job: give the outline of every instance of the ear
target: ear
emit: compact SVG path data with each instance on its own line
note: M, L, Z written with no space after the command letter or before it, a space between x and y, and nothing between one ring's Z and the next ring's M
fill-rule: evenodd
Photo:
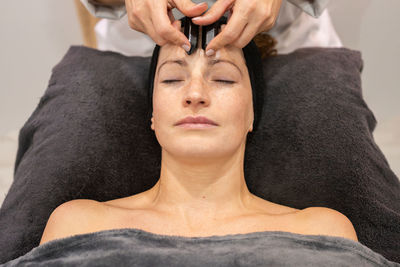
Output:
M248 132L252 132L253 131L254 117L253 118L248 129Z
M152 115L151 122L151 128L154 132L154 118Z

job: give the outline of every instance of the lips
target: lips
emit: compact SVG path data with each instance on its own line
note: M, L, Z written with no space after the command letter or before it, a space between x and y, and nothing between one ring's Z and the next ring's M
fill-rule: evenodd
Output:
M175 126L185 124L208 124L217 126L218 124L211 120L206 117L202 116L192 117L193 116L188 116L181 120L176 123Z

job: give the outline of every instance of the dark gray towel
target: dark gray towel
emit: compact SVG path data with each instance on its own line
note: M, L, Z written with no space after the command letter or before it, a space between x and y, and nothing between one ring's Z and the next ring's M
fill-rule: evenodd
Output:
M346 215L354 225L360 242L390 260L400 262L400 184L374 140L372 134L376 124L375 118L362 97L360 73L362 62L360 52L339 48L306 48L287 55L281 55L264 60L265 92L264 111L260 121L259 130L247 144L245 160L245 172L246 182L251 192L269 201L300 209L315 206L332 208ZM0 211L0 262L5 262L23 255L38 245L48 218L56 206L73 199L82 198L103 201L132 195L148 189L156 183L159 174L160 148L146 119L147 105L147 88L145 88L149 58L128 57L115 53L98 51L83 47L72 47L60 63L55 67L48 87L38 106L20 132L14 181Z
M205 237L185 237L160 235L137 229L116 229L69 237L48 242L34 249L24 256L2 265L6 267L17 266L149 266L230 266L347 266L351 267L360 266L400 266L400 264L390 261L357 242L348 239L337 237L303 235L277 231Z

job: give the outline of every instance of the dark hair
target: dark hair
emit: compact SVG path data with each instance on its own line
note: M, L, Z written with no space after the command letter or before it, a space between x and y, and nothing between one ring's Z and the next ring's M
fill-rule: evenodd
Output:
M253 133L257 130L261 116L263 107L264 99L264 88L265 84L263 74L262 60L257 45L252 39L249 44L248 44L242 49L246 63L248 71L252 89L253 108L254 114ZM148 90L149 122L152 115L152 108L153 110L152 102L154 83L155 74L160 50L160 46L156 45L153 52L150 65L148 80Z

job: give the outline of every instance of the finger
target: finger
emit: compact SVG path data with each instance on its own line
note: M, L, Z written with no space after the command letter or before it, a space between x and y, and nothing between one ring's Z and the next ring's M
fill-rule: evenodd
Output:
M141 32L146 34L147 33L145 29L146 28L144 24L139 20L136 20L132 18L129 15L128 18L128 23L131 29L132 28L134 30Z
M233 5L234 0L219 0L214 3L214 4L204 15L192 18L192 20L195 24L202 25L208 25L215 22L216 21Z
M155 24L150 20L148 24L148 25L152 25L147 28L145 33L150 36L151 39L160 46L162 46L166 44L167 42L167 40L166 40L159 35L155 30L153 25Z
M128 18L128 22L130 27L135 30L144 33L146 33L145 28L145 26L143 22L140 18L136 16L139 11L137 9L133 9L131 2L132 1L126 1L126 7Z
M223 30L214 38L211 41L207 46L206 51L208 50L212 50L216 51L226 45L232 43L238 39L241 34L246 26L248 22L247 17L242 15L238 15L239 13L237 9L232 15L230 19L227 23Z
M184 34L173 26L167 14L166 9L167 11L167 6L166 2L162 1L156 1L156 4L152 13L151 19L153 23L152 28L159 37L167 41L177 45L181 46L185 44L190 47L189 41Z
M254 23L250 23L248 24L247 24L243 31L236 41L235 41L231 44L236 47L241 48L245 47L254 37L259 31L259 26Z
M175 0L174 2L175 4L174 8L175 7L182 13L186 16L191 17L198 16L205 12L207 10L208 6L209 5L205 2L204 2L197 4L194 3L190 0Z

